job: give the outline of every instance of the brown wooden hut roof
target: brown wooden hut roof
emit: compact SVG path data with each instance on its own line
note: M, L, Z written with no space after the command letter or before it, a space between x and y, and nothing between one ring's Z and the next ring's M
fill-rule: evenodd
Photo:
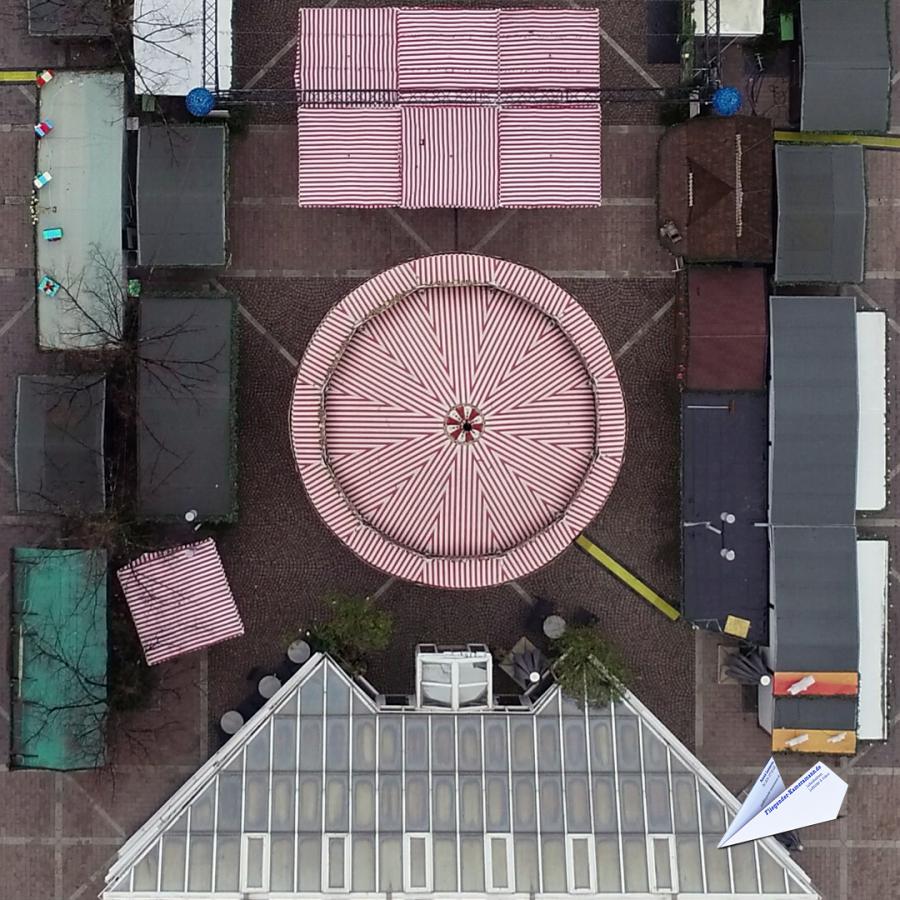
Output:
M659 226L674 222L682 240L666 245L676 254L694 262L771 262L773 257L772 197L773 191L773 139L771 121L758 117L701 117L670 128L659 143Z

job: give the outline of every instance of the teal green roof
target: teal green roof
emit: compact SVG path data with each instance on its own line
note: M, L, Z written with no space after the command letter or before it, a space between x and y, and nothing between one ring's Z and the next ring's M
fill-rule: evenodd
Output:
M104 550L52 550L36 548L16 548L13 552L14 590L12 620L13 666L12 678L13 764L18 767L62 769L97 767L105 762L105 730L107 690L107 562Z

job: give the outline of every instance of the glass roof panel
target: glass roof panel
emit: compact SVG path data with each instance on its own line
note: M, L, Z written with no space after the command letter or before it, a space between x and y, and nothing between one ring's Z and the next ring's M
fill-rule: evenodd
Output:
M591 799L587 776L579 774L565 775L566 819L566 827L568 832L581 833L591 832Z
M502 716L487 715L482 717L484 738L484 760L486 771L507 771L509 767L508 728L506 717Z
M327 682L326 714L331 715L348 715L350 707L350 692L349 687L345 680L334 667L329 667Z
M271 850L271 863L270 884L272 891L294 891L294 875L295 871L294 858L295 841L293 836L283 835L277 835L272 837Z
M480 716L459 716L457 720L458 748L458 767L460 771L473 772L482 770L481 721Z
M460 775L459 780L459 830L467 832L478 832L483 831L483 795L482 778L478 775Z
M239 854L240 838L236 835L217 835L216 846L216 852L215 883L217 891L237 891L239 883Z
M272 737L273 747L272 760L274 769L280 771L294 771L297 766L297 724L295 718L277 717L273 721L273 733Z
M515 884L517 891L522 892L536 893L540 891L540 885L538 867L538 856L537 841L535 837L522 837L517 835L513 843L515 875Z
M237 892L240 879L241 833L268 835L254 845L274 893L322 894L324 876L356 895L405 890L406 862L415 862L418 884L432 871L434 892L445 894L464 889L476 894L500 885L514 873L516 892L565 892L573 889L566 854L581 853L578 885L588 883L587 858L596 863L596 891L647 891L652 878L668 865L668 847L674 847L681 892L730 894L733 867L735 890L770 895L789 889L811 894L800 882L802 872L762 846L723 851L715 849L730 807L687 752L634 701L616 705L615 710L576 712L553 691L540 714L502 710L481 712L373 711L364 697L327 663L316 667L294 694L300 697L298 717L264 712L252 736L234 738L198 780L193 800L180 798L160 814L159 830L149 829L127 844L128 862L111 873L109 883L135 896L155 892L159 883L168 893ZM433 836L414 845L418 860L405 857L410 833ZM668 835L674 829L678 838L654 846L647 834ZM512 861L508 864L502 835L511 835ZM334 847L323 868L323 845Z
M429 753L429 730L427 718L410 716L405 719L405 727L404 764L407 770L415 770L422 771L428 769Z
M701 859L700 842L699 837L689 836L677 836L676 841L676 848L677 868L680 892L703 893L703 875Z
M456 766L454 717L436 715L431 718L431 747L432 759L431 763L433 771L454 771Z
M373 715L362 715L353 717L353 766L354 770L370 771L374 770L376 762L376 721Z
M615 719L616 745L616 764L620 772L639 772L641 767L639 724L636 716L617 713Z
M188 891L208 891L212 889L212 861L213 843L212 836L208 835L199 836L195 835L190 838L188 873L188 882L187 887Z
M352 840L352 860L351 889L355 892L373 892L375 888L375 840L373 836L361 836L355 835Z
M326 744L325 765L327 771L344 772L349 771L349 718L334 716L328 716L326 724Z
M621 892L621 879L619 849L619 841L617 835L603 835L596 838L597 861L597 891L602 892Z
M673 795L673 802L675 818L675 830L679 832L697 832L699 823L697 794L695 777L691 775L678 773L672 775Z
M454 776L436 775L432 779L432 799L433 827L435 831L456 831L456 781Z
M271 723L269 723L250 739L245 749L246 767L247 771L267 771L270 766L270 731Z
M509 793L509 782L507 776L502 775L488 774L485 781L485 798L486 830L493 832L507 832L510 828Z
M360 775L353 778L352 796L353 830L357 832L367 831L374 831L375 827L376 805L375 775Z
M454 892L457 888L457 844L455 836L436 834L433 839L433 850L434 854L433 869L433 879L435 891L446 892Z

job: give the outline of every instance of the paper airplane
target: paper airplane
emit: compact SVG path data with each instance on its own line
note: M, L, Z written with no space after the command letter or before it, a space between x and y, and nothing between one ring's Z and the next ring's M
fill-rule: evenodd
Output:
M719 844L721 848L809 826L837 818L848 788L847 783L839 777L824 763L818 762L786 789L774 759L770 758Z

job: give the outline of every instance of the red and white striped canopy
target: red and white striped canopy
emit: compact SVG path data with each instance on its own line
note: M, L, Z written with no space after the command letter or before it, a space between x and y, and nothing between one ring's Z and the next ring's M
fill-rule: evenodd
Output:
M602 508L614 485L623 458L626 425L623 395L608 347L593 320L572 296L538 272L506 261L469 254L443 254L401 264L360 285L326 315L305 352L296 381L291 413L292 441L297 465L312 503L334 533L367 562L402 579L449 588L475 588L519 578L545 564L565 549Z
M295 80L298 93L299 205L313 206L494 208L512 206L595 206L600 204L600 108L595 96L599 86L599 22L597 10L301 9Z
M133 618L148 664L153 665L183 654L245 634L244 627L213 539L209 538L202 541L144 555L118 570L117 575Z

